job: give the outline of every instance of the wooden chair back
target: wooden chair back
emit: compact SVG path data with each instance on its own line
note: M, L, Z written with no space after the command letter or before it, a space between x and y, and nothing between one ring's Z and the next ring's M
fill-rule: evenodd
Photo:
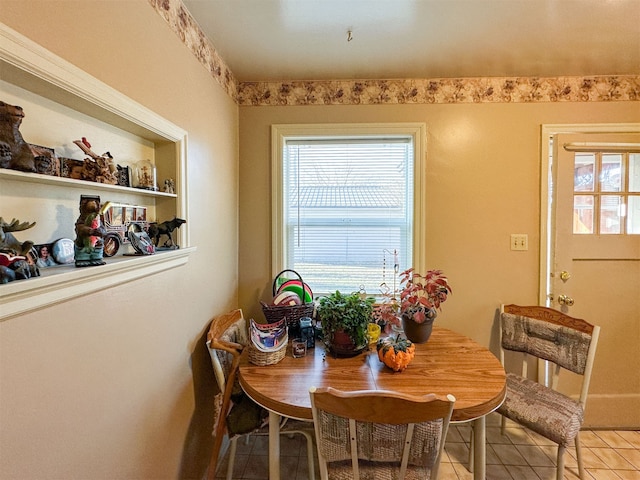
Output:
M239 387L236 381L241 354L248 342L248 334L247 325L241 309L237 309L214 318L211 323L207 336L207 345L219 390L214 399L216 409L214 428L214 443L210 468L215 472L220 451L226 428L226 419L231 407L231 396Z
M417 397L402 394L395 392L370 390L346 392L329 387L323 388L312 387L310 391L321 478L327 480L331 471L331 479L388 478L428 478L432 480L436 478L455 400L454 396L440 397L433 394Z

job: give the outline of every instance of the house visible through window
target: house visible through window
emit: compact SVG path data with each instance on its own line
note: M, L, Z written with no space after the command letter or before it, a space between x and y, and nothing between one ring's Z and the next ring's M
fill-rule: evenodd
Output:
M338 125L327 134L327 127L319 127L316 134L305 129L306 134L280 132L276 162L279 182L278 209L274 226L280 264L276 268L295 269L319 296L336 290L346 293L363 289L370 295L379 294L384 287L392 288L398 272L413 264L414 250L415 208L416 132L410 129L403 133L395 131L385 134L382 126L371 134L362 129L340 133Z
M640 234L640 153L620 152L608 152L579 152L575 154L574 181L574 216L573 233L578 234Z

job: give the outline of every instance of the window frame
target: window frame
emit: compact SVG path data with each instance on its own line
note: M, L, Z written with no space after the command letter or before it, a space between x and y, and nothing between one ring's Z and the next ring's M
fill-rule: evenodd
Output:
M384 137L403 136L412 138L414 154L414 188L413 209L412 266L422 272L426 264L424 248L425 243L426 183L426 135L427 129L425 123L412 122L410 123L370 123L336 124L273 124L271 128L271 145L272 221L271 225L272 235L272 277L286 268L286 242L287 236L283 206L283 155L286 140L302 140L311 138L364 137Z

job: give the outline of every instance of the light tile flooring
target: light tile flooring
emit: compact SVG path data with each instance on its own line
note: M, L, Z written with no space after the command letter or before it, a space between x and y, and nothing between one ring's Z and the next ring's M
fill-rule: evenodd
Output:
M487 480L555 480L555 466L556 450L553 443L514 424L508 424L507 433L503 436L500 431L500 416L492 413L487 419ZM640 480L640 431L582 431L581 442L588 480ZM473 478L471 473L467 470L470 432L470 426L463 424L451 424L440 469L439 480L469 480ZM253 438L248 444L239 440L234 471L234 480L248 479L259 480L268 479L268 440L266 436ZM306 451L304 437L297 435L291 438L281 437L281 471L283 480L308 480ZM575 458L575 449L570 449L565 455L565 480L577 480L577 464ZM215 478L225 478L227 459L224 458ZM320 478L316 464L316 479Z

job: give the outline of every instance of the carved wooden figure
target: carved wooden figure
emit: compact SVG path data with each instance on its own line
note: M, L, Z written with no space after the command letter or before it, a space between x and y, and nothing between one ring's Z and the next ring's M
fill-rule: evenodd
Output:
M19 127L25 115L21 107L10 105L0 101L0 167L31 172L35 172L35 158L29 146L20 133Z

